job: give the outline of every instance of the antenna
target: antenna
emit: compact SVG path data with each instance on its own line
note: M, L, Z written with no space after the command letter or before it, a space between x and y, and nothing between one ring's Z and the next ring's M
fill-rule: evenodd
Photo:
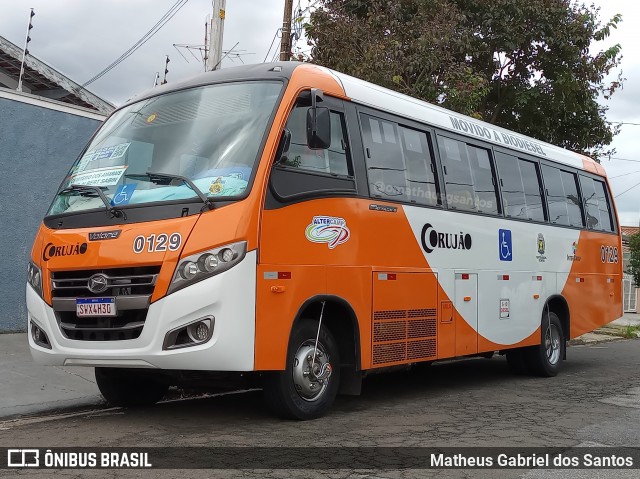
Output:
M33 27L32 23L32 19L35 15L34 8L31 8L30 10L28 27L24 46L22 59L18 82L17 91L22 92L22 80L24 73L25 62L26 58L29 53L28 49L28 45L31 40L30 36L30 32Z

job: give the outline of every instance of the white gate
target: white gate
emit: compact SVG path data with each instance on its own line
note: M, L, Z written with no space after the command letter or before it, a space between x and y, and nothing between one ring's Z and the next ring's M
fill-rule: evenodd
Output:
M624 312L637 312L637 291L633 283L632 277L626 275L623 279L623 308Z

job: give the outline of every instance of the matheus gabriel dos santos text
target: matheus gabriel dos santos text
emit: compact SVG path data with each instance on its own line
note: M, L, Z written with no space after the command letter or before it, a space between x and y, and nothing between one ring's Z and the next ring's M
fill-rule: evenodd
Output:
M508 468L512 467L520 468L630 468L634 466L633 457L615 455L605 456L587 453L577 456L569 456L546 454L499 454L495 456L471 456L463 454L448 455L431 453L430 458L432 467L437 468L461 467L466 468Z

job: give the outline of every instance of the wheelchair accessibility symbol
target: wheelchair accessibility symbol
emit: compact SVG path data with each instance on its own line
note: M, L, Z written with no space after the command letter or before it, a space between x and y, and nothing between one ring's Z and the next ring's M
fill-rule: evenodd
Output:
M512 235L510 230L499 229L499 257L501 261L512 261Z
M111 200L112 206L122 206L128 204L130 201L137 184L126 184L119 186Z

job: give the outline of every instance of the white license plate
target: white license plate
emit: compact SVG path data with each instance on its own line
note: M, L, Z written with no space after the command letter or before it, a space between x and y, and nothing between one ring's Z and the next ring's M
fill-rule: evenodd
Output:
M105 298L76 298L76 312L78 317L93 317L116 316L117 312L116 307L115 298L111 297Z

